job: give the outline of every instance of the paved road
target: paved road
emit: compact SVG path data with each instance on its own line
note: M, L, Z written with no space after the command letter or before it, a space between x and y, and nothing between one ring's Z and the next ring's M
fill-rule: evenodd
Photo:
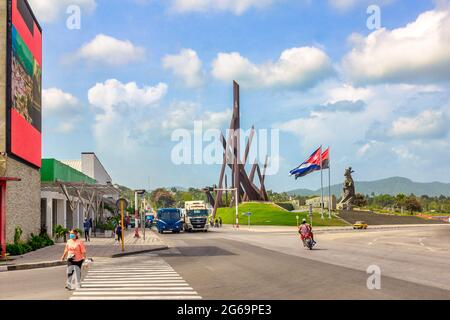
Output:
M180 288L186 288L194 296L206 299L450 299L450 226L429 226L384 230L319 232L316 236L318 243L317 249L311 252L302 248L295 232L282 227L249 231L242 229L238 232L228 228L208 233L184 234L165 234L160 237L172 247L168 251L126 258L96 260L84 284L88 286L76 292L74 298L95 298L117 297L117 290L124 294L119 297L136 298L144 296L150 298L161 295L161 291L171 291L165 295L179 296ZM48 269L0 273L0 299L69 299L71 294L64 290L65 267ZM366 285L368 276L366 270L369 265L379 265L382 271L381 290L369 290ZM167 276L174 282L176 290L167 290L170 286L159 287L158 278ZM139 275L133 275L131 271L140 271Z
M66 267L55 267L53 268L39 269L22 271L4 272L0 272L0 300L58 300L67 299L70 297L70 293L64 289L66 278Z
M207 234L194 234L166 235L162 237L174 247L171 254L166 254L166 259L204 298L271 299L444 299L450 299L450 254L450 230L449 226L403 228L396 230L358 231L348 231L317 234L318 249L311 252L299 247L299 241L295 232L249 232L243 229L237 232L229 229L225 229ZM366 269L372 265L380 266L382 273L382 290L367 290L366 282L368 277Z

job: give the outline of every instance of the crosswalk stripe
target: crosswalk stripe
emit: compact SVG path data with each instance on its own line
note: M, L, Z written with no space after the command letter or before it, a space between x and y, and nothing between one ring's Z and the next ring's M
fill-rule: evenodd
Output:
M192 295L194 296L127 296L109 297L105 296L101 297L96 297L95 296L95 300L201 300L202 298L203 297L196 295ZM79 296L75 296L70 298L70 300L93 300L94 298L94 297Z
M110 288L129 287L133 287L137 288L142 287L148 287L150 284L152 287L158 285L158 283L154 284L153 283L149 283L129 284L125 283L123 284L86 284L88 285L83 284L81 288ZM182 283L159 283L159 287L164 287L164 286L168 287L173 286L180 286L184 284Z
M115 276L109 277L99 276L94 276L86 277L86 280L96 280L115 279L132 280L136 280L155 279L171 279L182 278L178 275L174 275L176 274L169 276L147 276L129 277L125 277Z
M130 282L126 281L120 282L104 281L106 282L83 282L81 286L84 287L92 286L109 285L124 285L128 284L133 285L143 285L156 284L161 283L159 284L178 283L185 283L185 281L183 280L156 280L154 281L150 281Z
M133 290L136 294L136 292L147 291L191 291L191 293L194 289L190 287L186 285L187 286L180 286L172 287L164 286L160 287L156 286L147 287L135 288L130 287L114 288L81 288L76 291L78 292L82 292L103 291L107 291L111 292L118 291L129 291Z
M87 296L91 295L112 296L121 295L125 296L132 295L130 296L136 295L136 292L132 291L124 291L122 292L74 292L74 296L78 296L82 295ZM193 291L170 291L166 292L160 291L142 291L144 292L139 292L139 294L144 295L167 295L165 294L172 295L197 295L197 292Z
M135 263L136 259L104 260L93 264L81 284L80 288L73 292L71 300L197 300L202 298L174 269L161 258L149 257L148 263Z

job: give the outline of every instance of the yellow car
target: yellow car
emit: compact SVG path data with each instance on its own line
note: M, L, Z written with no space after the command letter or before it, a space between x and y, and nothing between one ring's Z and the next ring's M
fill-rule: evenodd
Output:
M353 229L367 229L368 227L368 225L363 221L358 221L353 225Z

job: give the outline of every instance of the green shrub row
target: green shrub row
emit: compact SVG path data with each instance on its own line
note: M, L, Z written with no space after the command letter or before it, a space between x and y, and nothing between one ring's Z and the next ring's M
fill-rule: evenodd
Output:
M38 235L31 234L29 241L25 243L20 240L22 234L22 230L20 228L16 228L16 230L13 244L7 244L6 249L7 253L12 256L17 256L49 246L54 245L53 240L45 233Z

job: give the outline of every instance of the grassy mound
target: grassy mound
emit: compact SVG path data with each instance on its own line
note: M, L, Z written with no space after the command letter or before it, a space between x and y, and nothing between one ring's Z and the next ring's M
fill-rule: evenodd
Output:
M251 225L282 226L297 226L297 221L296 217L298 214L300 222L305 218L309 221L309 213L296 213L287 211L272 203L244 203L239 206L239 223L243 225L248 224L248 217L243 214L250 212L252 213L251 220ZM323 221L319 213L315 212L313 218L313 226L344 226L348 224L334 217L331 220L326 217ZM232 224L235 220L235 207L231 208L219 208L217 212L217 218L221 217L224 224Z

